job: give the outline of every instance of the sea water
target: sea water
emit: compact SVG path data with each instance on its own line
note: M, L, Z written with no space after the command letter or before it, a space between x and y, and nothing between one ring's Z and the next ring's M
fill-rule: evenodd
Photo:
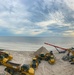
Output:
M8 37L4 36L2 37L0 37L0 48L3 49L11 50L20 51L36 51L37 50L42 46L46 47L46 49L51 50L55 50L55 48L47 45L43 43L45 42L55 45L66 48L69 48L74 47L74 38L72 37L25 37L19 36L21 37L17 36L9 36L11 37L6 36Z

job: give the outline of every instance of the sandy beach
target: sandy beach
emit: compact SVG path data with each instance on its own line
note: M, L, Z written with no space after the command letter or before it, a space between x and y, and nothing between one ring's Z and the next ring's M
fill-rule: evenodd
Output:
M56 63L54 65L50 65L48 62L44 61L41 62L35 72L35 75L74 75L74 65L72 65L67 61L63 61L61 58L66 54L58 54L57 50L56 52L55 50L54 54L56 58ZM6 51L9 52L13 57L13 58L12 62L22 64L20 65L26 64L30 64L32 60L33 56L34 57L33 53L34 55L34 51ZM0 75L5 75L4 69L5 67L4 66L0 66Z

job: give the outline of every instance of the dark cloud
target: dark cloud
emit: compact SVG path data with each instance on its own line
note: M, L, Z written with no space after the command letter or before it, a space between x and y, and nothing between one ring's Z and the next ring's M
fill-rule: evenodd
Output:
M56 32L58 33L61 32L62 33L70 29L69 28L68 26L64 26L60 27L61 25L54 24L50 26L47 26L48 30L54 32L52 33Z

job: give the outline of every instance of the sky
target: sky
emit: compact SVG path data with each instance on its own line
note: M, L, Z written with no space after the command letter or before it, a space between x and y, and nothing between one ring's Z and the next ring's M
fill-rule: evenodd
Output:
M69 37L74 37L74 0L0 0L0 36L28 36L39 37L37 36L44 37L57 36L66 37L64 36Z

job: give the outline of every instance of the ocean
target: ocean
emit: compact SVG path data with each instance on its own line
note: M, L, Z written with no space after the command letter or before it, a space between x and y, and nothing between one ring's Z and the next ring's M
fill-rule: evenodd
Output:
M69 48L74 47L74 38L72 37L26 37L22 36L24 37L20 36L3 36L1 37L0 38L0 48L3 49L11 50L20 51L36 51L37 50L42 46L46 47L46 49L51 50L55 50L55 48L47 45L43 43L45 42L55 45L66 48Z

